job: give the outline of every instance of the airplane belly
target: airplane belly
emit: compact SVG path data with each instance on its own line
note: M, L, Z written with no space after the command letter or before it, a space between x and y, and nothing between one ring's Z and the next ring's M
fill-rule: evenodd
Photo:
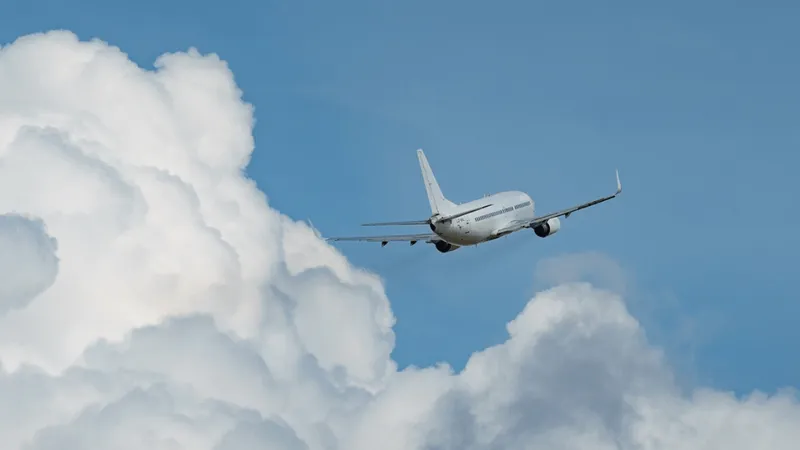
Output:
M482 240L471 228L454 226L456 227L437 227L435 233L440 236L443 240L452 244L463 246L472 245L478 243Z
M482 241L474 236L464 235L452 235L447 237L447 241L462 246L474 245Z

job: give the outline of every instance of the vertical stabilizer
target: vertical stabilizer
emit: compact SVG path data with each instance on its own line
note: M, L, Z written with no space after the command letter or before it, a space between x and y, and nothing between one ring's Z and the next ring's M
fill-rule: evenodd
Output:
M424 182L432 213L433 214L444 214L449 210L453 209L456 205L444 197L424 153L422 149L418 149L417 152L420 166Z

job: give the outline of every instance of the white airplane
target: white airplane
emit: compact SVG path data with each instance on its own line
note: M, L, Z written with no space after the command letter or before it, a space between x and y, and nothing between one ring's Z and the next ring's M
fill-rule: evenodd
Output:
M622 190L618 172L616 171L617 191L612 195L556 212L536 217L534 211L534 202L528 194L518 191L510 191L493 194L464 204L456 204L444 197L423 151L419 149L417 153L432 213L428 219L413 221L385 222L363 224L363 226L408 225L428 225L433 232L418 234L327 238L328 241L356 241L379 242L384 246L389 242L404 241L413 245L420 241L433 244L439 252L444 253L453 251L463 246L475 245L493 240L526 228L531 228L537 236L544 238L552 235L559 231L561 225L559 217L567 218L574 212L606 201L616 197Z

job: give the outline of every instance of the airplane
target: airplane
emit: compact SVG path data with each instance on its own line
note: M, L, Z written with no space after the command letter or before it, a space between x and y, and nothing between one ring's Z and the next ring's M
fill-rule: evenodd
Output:
M507 191L485 196L467 203L457 204L445 198L422 149L418 149L417 154L432 214L428 219L411 221L381 222L363 224L363 226L418 225L428 225L433 233L398 235L341 237L328 237L325 241L356 241L381 242L382 248L389 242L409 242L412 246L420 241L433 244L440 253L452 252L464 246L471 246L491 241L529 227L537 236L544 238L557 233L561 227L560 217L568 218L572 213L615 198L622 190L618 170L616 172L617 189L615 193L583 204L540 216L534 216L535 204L529 195L520 191Z

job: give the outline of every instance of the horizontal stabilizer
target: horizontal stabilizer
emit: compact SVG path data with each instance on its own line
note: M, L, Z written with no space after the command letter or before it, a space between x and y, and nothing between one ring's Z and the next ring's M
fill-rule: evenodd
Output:
M492 204L489 204L478 207L472 209L447 216L444 216L437 219L437 221L449 221L472 213L492 206Z
M407 221L383 222L371 223L367 223L361 225L363 226L381 226L404 225L424 225L429 224L430 220L426 219L427 220Z

